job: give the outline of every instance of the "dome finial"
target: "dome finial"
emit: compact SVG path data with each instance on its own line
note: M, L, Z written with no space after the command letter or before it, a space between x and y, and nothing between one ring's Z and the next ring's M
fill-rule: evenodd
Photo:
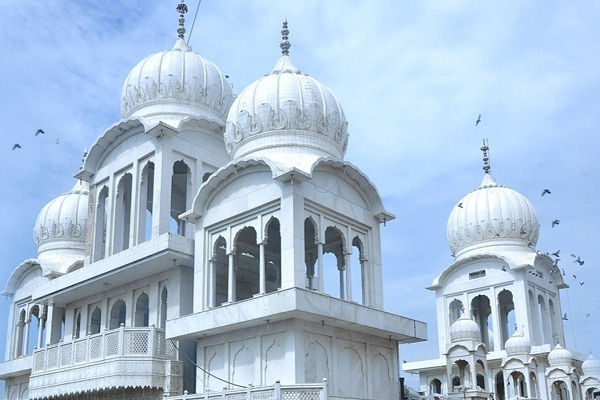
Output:
M483 153L483 160L484 164L483 169L485 173L486 174L490 174L490 170L491 168L489 164L489 160L488 151L489 149L488 144L488 140L484 138L483 141L483 145L480 149Z
M285 55L289 55L289 50L291 46L291 45L288 39L289 32L288 27L287 18L284 17L283 25L281 30L282 36L282 40L279 47L282 49L282 54Z
M179 39L183 39L186 31L184 26L185 20L184 16L188 11L187 5L184 2L184 0L181 0L179 4L177 5L176 9L179 13L179 26L177 30Z

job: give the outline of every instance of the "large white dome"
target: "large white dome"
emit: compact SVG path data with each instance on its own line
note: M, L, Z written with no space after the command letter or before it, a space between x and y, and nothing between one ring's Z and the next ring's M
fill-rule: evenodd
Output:
M228 114L225 138L227 149L233 159L248 156L268 157L281 168L297 167L303 169L309 168L316 159L323 157L343 158L346 150L348 136L346 119L340 103L332 91L315 79L296 68L288 54L289 44L287 40L287 23L284 21L282 48L282 55L271 73L266 75L245 88L235 100Z
M77 184L69 191L52 200L43 207L38 216L34 228L34 240L38 250L37 258L45 264L51 272L62 274L66 273L68 268L79 262L83 261L85 253L85 245L87 226L89 192L87 182L79 180Z
M529 339L521 332L515 331L513 335L505 342L505 350L508 355L513 355L528 354L531 350L531 344Z
M507 245L516 245L528 247L534 247L537 242L539 234L539 224L534 208L527 198L514 190L502 185L498 185L490 174L486 173L483 178L481 185L460 200L451 212L447 224L447 239L452 252L456 257L468 250L483 244L487 245L495 241Z
M550 366L567 365L571 365L572 360L573 358L572 353L568 350L564 348L558 343L553 350L548 354L548 361Z
M233 99L231 87L225 77L215 64L192 52L183 39L179 37L171 50L164 51L151 55L140 62L131 70L124 83L122 91L121 110L122 118L137 117L143 117L151 120L167 122L174 126L181 120L189 116L199 117L218 124L224 129L226 116Z
M469 318L463 313L460 318L453 322L450 328L450 334L451 342L454 343L459 342L464 340L471 341L480 341L480 329L476 322Z

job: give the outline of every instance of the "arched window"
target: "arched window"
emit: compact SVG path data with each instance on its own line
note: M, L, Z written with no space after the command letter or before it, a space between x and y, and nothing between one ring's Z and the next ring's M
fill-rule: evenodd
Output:
M500 319L501 348L504 349L504 344L513 333L515 328L514 309L513 295L509 290L503 289L498 295L498 308Z
M477 360L475 364L476 374L476 382L477 386L483 390L486 390L486 370L484 364L482 360Z
M463 305L461 301L457 299L455 299L450 302L449 309L449 325L452 325L455 321L459 319L464 309Z
M117 189L115 203L114 238L113 253L115 253L128 249L130 242L131 220L131 207L132 185L132 176L130 173L126 173L120 180Z
M539 345L543 344L542 331L537 328L541 326L540 320L539 307L537 301L536 302L534 294L530 289L528 293L529 301L529 310L531 317L531 328L529 333L532 337L532 344Z
M501 371L495 375L494 383L495 387L495 400L505 400L506 396L505 397L504 383L503 372Z
M316 270L316 266L318 259L318 246L316 242L317 239L316 234L316 225L313 219L309 217L304 220L304 242L305 246L304 257L306 269L306 287L311 290L318 290L319 288L315 280L318 279L317 274L322 272Z
M265 289L266 293L275 291L281 287L281 243L280 224L278 218L271 218L268 223L267 228L267 239L264 252L265 258Z
M166 323L168 312L168 305L167 300L168 296L168 292L166 287L165 286L162 290L161 295L161 311L160 324L160 328L165 329L166 327Z
M81 313L79 309L76 309L74 314L75 316L74 320L75 322L73 328L73 338L77 340L80 336L81 330Z
M558 320L559 316L558 316L552 299L548 299L549 316L550 324L550 330L551 328L550 335L555 338L555 335L559 335L559 330L558 326L559 324Z
M92 313L91 312L90 325L89 334L91 335L100 333L101 325L101 311L99 307L95 307Z
M529 385L531 393L531 397L533 398L537 398L538 396L538 387L537 380L535 372L530 372L530 376Z
M215 242L213 249L212 263L213 267L212 274L212 290L210 294L211 298L209 302L209 306L219 306L228 301L229 269L229 262L227 252L227 244L225 239L221 235Z
M235 297L234 301L244 300L250 298L255 294L259 294L259 249L257 243L257 237L256 230L252 227L246 227L237 233L235 241Z
M149 299L147 294L143 293L138 297L136 302L134 327L145 327L149 326Z
M346 263L345 262L345 253L346 251L344 238L341 232L338 228L330 226L325 230L325 243L323 247L324 261L324 273L323 275L325 292L333 296L339 296L340 299L345 299L345 282L344 275Z
M178 217L188 209L188 195L191 184L191 175L189 167L184 161L181 160L174 163L173 168L173 173L171 183L171 208L170 215L171 217L170 232L178 235L185 236L185 221Z
M360 304L366 304L367 292L366 293L367 271L363 269L363 259L365 261L364 246L361 240L357 235L352 240L352 254L350 264L351 272L349 276L351 279L351 286L349 283L348 288L351 288L351 296L350 300L354 301Z
M138 243L139 243L149 240L152 236L152 225L154 201L153 197L154 191L154 177L155 167L153 162L148 162L145 166L142 171L140 185L140 199L138 219L139 223L138 238Z
M42 329L41 316L41 311L39 306L35 305L30 309L29 318L29 326L27 342L27 350L26 354L32 354L34 349L38 347L38 339L41 335L40 334Z
M541 336L544 342L542 343L552 343L550 328L549 314L547 310L545 299L542 295L538 295L538 299L539 317L540 324L539 328L541 333Z
M471 310L473 318L480 328L481 342L485 344L487 348L490 348L489 333L489 317L491 314L491 310L490 301L488 297L484 295L477 295L471 302Z
M441 383L441 382L438 378L431 380L429 387L430 393L428 394L432 395L437 394L442 394Z
M95 209L94 240L94 262L105 258L106 253L107 233L108 219L107 221L109 202L109 191L107 186L103 186L99 193Z
M120 328L121 324L125 325L126 321L126 305L123 300L119 299L113 305L110 312L109 329L113 329Z

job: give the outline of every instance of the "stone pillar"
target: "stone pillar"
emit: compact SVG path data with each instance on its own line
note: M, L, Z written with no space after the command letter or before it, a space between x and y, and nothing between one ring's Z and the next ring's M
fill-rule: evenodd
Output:
M234 267L235 259L235 252L233 251L229 253L228 276L228 302L234 302L236 299L235 293L236 289L235 265Z
M266 294L266 285L265 254L265 243L261 242L259 245L259 294Z
M324 270L323 257L323 243L319 242L318 244L317 242L318 252L318 272L317 276L318 280L318 284L317 286L320 293L324 293L324 273L323 268Z

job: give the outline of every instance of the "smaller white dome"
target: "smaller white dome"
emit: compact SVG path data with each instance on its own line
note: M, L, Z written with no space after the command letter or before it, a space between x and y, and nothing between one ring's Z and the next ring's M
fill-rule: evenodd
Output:
M564 348L558 343L555 348L548 354L548 361L551 366L566 365L571 365L572 359L573 358L572 353L568 350Z
M87 226L88 201L89 197L88 182L80 181L69 191L52 200L43 207L38 216L33 231L35 244L38 248L37 258L44 263L53 272L66 273L68 268L77 262L83 261L85 253L85 245Z
M480 329L476 322L469 318L464 314L452 324L450 328L450 334L451 342L453 343L465 340L471 340L480 341Z
M531 349L531 344L529 338L525 337L523 333L518 331L514 331L516 332L505 342L505 350L508 355L529 354Z
M583 362L582 367L583 373L586 375L596 375L600 376L600 360L596 359L594 356L590 354L590 356Z

